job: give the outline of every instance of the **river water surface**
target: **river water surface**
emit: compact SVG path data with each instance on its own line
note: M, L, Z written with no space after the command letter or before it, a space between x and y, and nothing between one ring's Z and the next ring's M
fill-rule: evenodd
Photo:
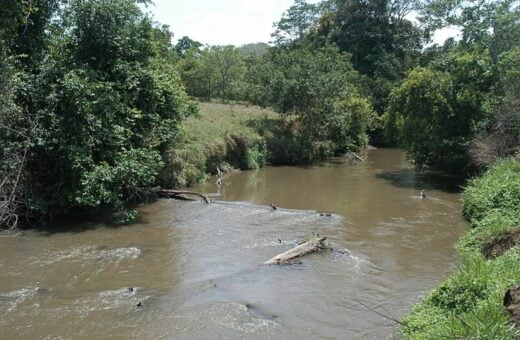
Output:
M407 312L420 296L450 273L458 262L453 245L467 226L460 216L459 195L449 179L439 175L417 173L410 168L401 150L383 149L368 151L366 162L353 165L342 159L333 159L319 165L304 167L269 167L259 170L224 175L222 187L218 190L213 180L192 189L213 194L213 204L164 200L140 207L141 221L131 226L113 227L102 224L53 232L27 231L18 236L0 235L0 338L159 338L192 339L224 338L297 339L378 339L391 337L395 332L395 324L365 308L364 304L386 315L397 318ZM309 255L301 259L301 264L290 266L263 266L263 262L314 233L328 237L332 245L337 251ZM426 200L417 196L420 189L428 190ZM277 205L278 210L271 210L270 203Z

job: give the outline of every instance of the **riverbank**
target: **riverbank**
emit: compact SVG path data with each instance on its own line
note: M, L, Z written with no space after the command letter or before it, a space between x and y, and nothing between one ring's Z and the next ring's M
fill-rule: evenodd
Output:
M425 297L403 321L402 333L409 339L454 338L517 339L520 335L520 329L515 327L510 314L504 306L504 295L507 290L520 284L520 248L518 242L518 235L520 223L520 157L513 158L497 163L481 176L470 181L462 194L463 216L471 222L471 228L457 244L457 249L462 258L462 263L456 272Z
M189 117L184 123L180 134L176 137L175 148L169 153L170 163L164 172L162 181L164 187L179 188L188 186L206 180L209 175L215 174L217 165L224 171L228 171L234 168L241 169L253 169L263 166L266 161L266 148L265 141L258 128L264 120L280 120L280 115L272 111L254 106L249 106L238 104L231 104L208 103L200 102L199 106L200 110L199 114Z
M199 107L199 114L189 117L184 123L173 144L175 146L168 154L169 160L168 164L162 175L162 186L170 188L181 188L202 182L217 172L217 166L225 172L235 169L246 170L257 169L267 164L287 165L306 164L332 156L337 147L333 142L328 140L311 142L305 139L301 124L297 117L287 114L282 115L269 109L263 109L257 106L240 104L224 104L212 102L200 102Z

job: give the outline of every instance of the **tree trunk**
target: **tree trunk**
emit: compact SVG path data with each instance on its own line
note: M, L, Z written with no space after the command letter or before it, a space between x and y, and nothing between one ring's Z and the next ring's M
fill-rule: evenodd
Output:
M298 257L303 256L307 254L315 252L320 251L328 247L324 244L326 237L316 238L302 244L283 253L277 255L268 261L264 262L264 264L269 265L276 264L280 265L292 263L292 260Z

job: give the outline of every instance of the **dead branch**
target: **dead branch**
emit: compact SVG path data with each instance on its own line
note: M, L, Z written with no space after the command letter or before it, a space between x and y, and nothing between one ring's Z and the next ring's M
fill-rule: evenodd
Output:
M277 255L268 261L264 262L264 264L269 265L276 264L280 265L292 263L293 259L311 253L315 252L320 251L328 247L324 244L326 237L320 238L315 238L289 250L283 253Z
M405 324L393 317L385 315L379 312L373 308L367 305L356 299L353 300L358 303L370 311L382 317L392 321L398 324L403 325Z
M209 204L210 200L206 195L199 193L191 191L183 191L170 189L156 188L149 188L144 190L149 191L156 195L158 196L156 197L167 198L178 199L189 200L188 196L197 196L202 198L205 202Z

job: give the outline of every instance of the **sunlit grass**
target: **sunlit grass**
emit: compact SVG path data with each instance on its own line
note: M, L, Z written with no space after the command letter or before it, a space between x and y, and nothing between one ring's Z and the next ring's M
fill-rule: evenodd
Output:
M171 187L185 187L203 181L211 174L215 174L217 165L224 170L234 167L245 169L250 169L262 166L265 161L266 155L264 138L260 135L258 128L263 120L272 119L279 119L279 115L268 109L262 109L256 106L249 106L237 104L199 103L200 113L187 119L184 123L181 131L175 143L175 148L170 155L171 162L163 177L163 185Z

